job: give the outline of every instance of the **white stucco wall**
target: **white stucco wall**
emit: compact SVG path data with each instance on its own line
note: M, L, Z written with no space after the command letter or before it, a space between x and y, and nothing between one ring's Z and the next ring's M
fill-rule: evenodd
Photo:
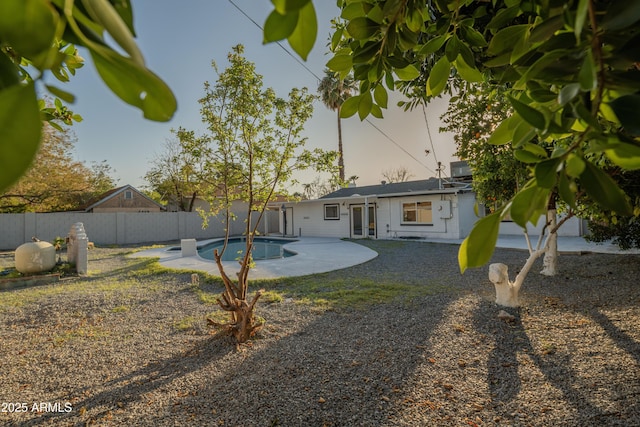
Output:
M308 202L301 202L293 205L293 231L295 235L310 236L335 237L349 237L349 213L347 204L343 205L339 202L339 220L324 220L324 205L333 203L335 202L312 201Z
M441 238L459 238L466 237L476 219L473 208L475 198L472 193L463 193L459 194L436 194L387 198L371 196L366 198L369 206L376 206L376 238L385 239L404 237ZM339 237L351 237L351 206L364 206L364 197L352 197L343 199L305 201L290 205L293 209L294 234L306 236ZM410 202L423 202L428 201L432 203L432 224L402 224L402 204ZM324 220L324 204L339 204L340 215L338 220Z

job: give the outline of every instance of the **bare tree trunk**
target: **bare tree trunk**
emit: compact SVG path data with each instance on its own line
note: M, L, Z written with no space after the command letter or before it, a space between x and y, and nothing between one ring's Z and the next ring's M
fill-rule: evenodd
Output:
M496 292L496 304L508 307L520 307L519 292L526 277L537 259L548 251L552 239L557 239L557 231L567 220L573 216L573 212L571 212L560 221L555 224L555 211L554 214L554 224L545 240L544 236L549 224L545 226L534 250L525 229L525 233L530 254L525 264L512 283L509 279L508 272L508 268L505 264L499 263L494 263L489 266L489 279L494 284ZM541 244L544 240L544 245Z
M345 179L344 159L343 152L342 132L341 125L340 111L341 109L339 106L337 109L338 133L338 160L339 178L341 183L344 183Z
M555 276L558 272L558 258L557 235L557 231L549 234L549 239L543 260L543 269L540 274L548 276ZM557 224L557 211L554 205L554 209L548 209L547 214L547 227L553 230Z

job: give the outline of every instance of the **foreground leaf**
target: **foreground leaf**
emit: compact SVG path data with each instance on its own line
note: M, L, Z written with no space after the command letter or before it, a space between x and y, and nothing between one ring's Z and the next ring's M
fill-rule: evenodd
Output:
M467 238L465 238L460 247L458 255L458 262L462 274L468 267L480 267L488 262L493 254L497 240L502 216L502 211L500 211L479 219Z
M124 57L109 49L100 49L100 51L92 50L91 54L97 70L103 80L116 95L129 104L142 110L145 118L156 121L167 121L171 119L177 108L176 99L168 86L162 80L149 70L140 66L131 59Z
M24 173L31 163L38 149L41 136L41 125L39 108L33 83L23 86L15 85L7 89L0 91L0 193L9 187Z
M292 34L287 39L290 45L294 50L302 59L306 60L315 42L317 35L317 21L315 9L312 2L310 1L298 11L298 22Z
M585 169L580 177L581 182L583 187L589 196L604 209L611 210L623 215L632 215L632 210L628 202L623 191L619 188L617 184L610 176L590 162L585 162Z

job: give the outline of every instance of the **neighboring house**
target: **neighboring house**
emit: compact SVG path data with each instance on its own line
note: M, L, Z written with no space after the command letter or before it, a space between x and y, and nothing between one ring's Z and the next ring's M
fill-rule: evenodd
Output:
M475 195L468 182L442 180L435 178L424 180L357 187L353 186L343 188L317 199L284 204L282 212L282 223L287 235L318 236L348 238L441 238L460 239L468 235L477 219L474 211Z
M88 203L85 207L81 208L86 212L100 213L111 212L160 212L166 210L163 206L142 193L131 185L126 185L121 187L115 188L104 193Z

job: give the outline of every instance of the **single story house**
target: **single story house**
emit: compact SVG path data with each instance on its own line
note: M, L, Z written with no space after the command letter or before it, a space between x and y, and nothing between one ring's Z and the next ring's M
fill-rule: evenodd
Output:
M81 208L86 212L100 213L111 212L160 212L165 210L164 206L158 203L130 185L126 185L108 191L102 194Z
M474 213L475 195L469 182L451 181L435 178L430 179L395 183L384 183L362 187L352 186L340 189L318 199L282 203L281 214L281 230L286 230L284 234L291 235L350 238L378 238L382 239L401 238L440 238L459 239L467 236L478 218Z

